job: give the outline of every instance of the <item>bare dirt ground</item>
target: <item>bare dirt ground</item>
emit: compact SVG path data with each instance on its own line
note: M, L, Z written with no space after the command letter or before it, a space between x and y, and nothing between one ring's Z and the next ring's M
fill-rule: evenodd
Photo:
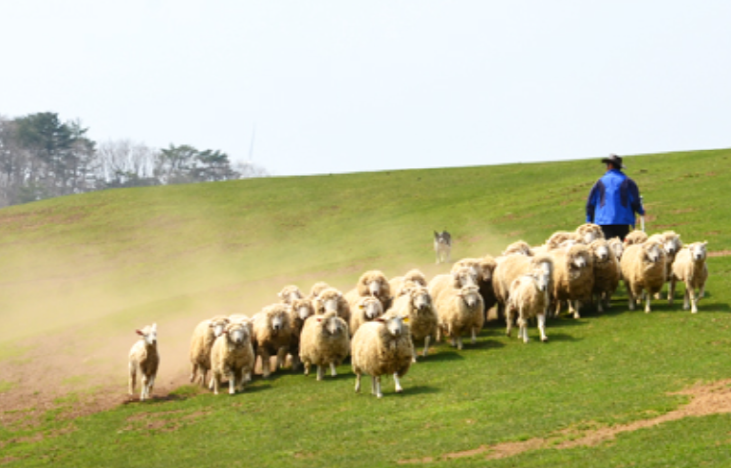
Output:
M401 460L398 464L413 464L428 463L438 460L457 459L485 454L486 460L511 457L529 451L549 448L556 449L567 449L582 446L595 446L607 441L613 440L618 434L656 426L666 422L673 421L689 417L700 417L715 414L726 414L731 413L731 379L706 384L698 384L676 394L691 396L691 401L678 409L657 417L627 424L608 427L600 427L586 431L564 430L544 438L535 438L518 442L509 442L492 445L483 445L475 449L459 452L447 453L437 457L430 457L419 459Z

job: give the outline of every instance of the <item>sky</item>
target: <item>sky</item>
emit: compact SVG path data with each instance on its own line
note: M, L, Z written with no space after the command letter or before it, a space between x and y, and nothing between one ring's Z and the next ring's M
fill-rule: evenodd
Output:
M218 149L241 161L252 160L273 175L282 176L600 158L611 153L623 155L731 147L731 2L724 0L684 1L666 0L533 0L250 1L128 0L0 0L0 115L11 118L38 112L57 112L62 120L80 119L94 141L130 139L156 148L185 144L201 149Z

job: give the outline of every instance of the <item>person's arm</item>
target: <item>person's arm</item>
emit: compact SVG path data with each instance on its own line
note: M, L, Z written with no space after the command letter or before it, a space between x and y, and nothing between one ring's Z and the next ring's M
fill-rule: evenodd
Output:
M644 217L645 212L639 192L639 190L636 184L632 179L628 179L628 187L630 202L631 207L634 212Z
M597 199L599 190L600 181L596 182L590 192L587 200L586 209L586 223L593 223L594 219L595 209L597 203Z

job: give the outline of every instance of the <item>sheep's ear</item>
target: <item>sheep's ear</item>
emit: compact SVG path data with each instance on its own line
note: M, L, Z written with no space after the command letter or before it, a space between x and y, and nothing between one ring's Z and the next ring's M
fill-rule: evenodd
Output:
M385 323L385 320L383 318L379 317L373 320L374 321L382 323Z
M322 322L323 318L321 315L320 317L316 317L317 322Z
M135 330L138 335L144 336L144 335L142 331L138 329L139 330Z

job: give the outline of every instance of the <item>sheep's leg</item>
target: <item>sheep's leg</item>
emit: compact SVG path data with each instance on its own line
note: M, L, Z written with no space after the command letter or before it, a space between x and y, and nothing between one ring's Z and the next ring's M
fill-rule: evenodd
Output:
M549 340L548 339L545 332L545 324L546 318L544 314L538 314L537 317L537 321L538 327L542 342L546 342Z
M705 294L705 284L701 285L698 296L698 299L700 299L704 298Z
M317 368L317 381L322 381L323 379L324 373L324 369L322 365L318 365Z
M512 328L513 324L512 309L511 307L507 307L506 310L506 336L510 337L511 335Z
M634 311L635 309L635 298L631 287L628 284L627 288L628 300L628 307L630 311Z
M228 376L229 380L229 394L233 396L236 392L236 387L235 389L236 384L236 380L234 372L229 372Z
M304 367L304 375L307 376L309 375L310 369L310 364L309 362L305 362L303 363Z
M192 364L191 367L191 372L190 381L191 383L195 381L196 376L198 367L197 364Z
M603 303L603 293L599 293L596 298L597 306L597 311L598 313L602 313L604 312Z
M208 369L202 368L204 367L199 367L200 383L201 386L205 388L206 386L207 377L208 373Z
M331 376L333 377L337 376L336 366L334 362L331 362L330 364Z
M474 345L477 343L477 331L476 327L472 327L471 332L471 344Z
M156 377L156 375L152 375L149 379L149 383L148 398L153 390Z
M423 351L423 356L426 357L427 355L430 342L430 336L426 336L424 341L425 343L425 345Z
M134 365L130 363L129 368L129 369L128 392L130 396L134 396L134 389L136 385L136 370Z
M694 287L693 287L688 283L686 283L686 289L689 293L691 305L691 312L695 314L695 313L699 312L698 311L697 305L698 299L696 295Z
M263 349L261 354L262 376L264 378L268 378L271 373L270 365L271 367L271 361L270 356L268 352Z
M219 387L220 384L219 379L219 375L215 372L213 372L211 376L210 383L210 387L214 394L214 395L218 395Z
M402 393L403 391L403 389L400 383L397 373L394 373L393 376L395 383L395 392L398 393Z
M437 328L435 340L438 344L439 343L442 341L442 328L438 323Z
M286 361L286 355L287 353L286 348L281 348L277 350L276 363L275 370L279 369L283 369Z
M371 378L371 392L372 394L376 394L376 381L377 377L372 375Z
M686 285L684 295L684 301L683 308L684 310L688 310L690 309L689 300L689 293L687 285L687 282Z
M459 350L462 350L463 348L463 344L462 337L461 335L457 337L457 346Z
M293 353L291 358L292 371L298 371L301 363L299 356L295 353Z
M558 317L560 315L561 309L561 300L556 300L556 303L554 313L554 317Z
M140 401L144 401L146 399L147 395L147 390L148 380L147 376L143 373L141 373L141 386Z
M381 377L379 376L374 378L375 384L375 393L377 397L378 398L382 398L383 396L381 389Z
M648 292L646 292L645 297L645 313L650 313L651 311L651 302L652 294L651 294Z
M361 377L362 377L360 373L356 373L356 377L355 390L356 393L359 393L361 389Z
M412 346L412 363L416 363L417 361L417 353L415 345L413 348Z
M676 284L676 279L673 277L671 277L668 290L668 303L671 307L673 304L674 299Z
M576 300L575 303L575 307L573 311L573 318L575 319L579 319L580 317L579 311L580 311L581 306L581 302L578 300ZM571 301L569 301L570 309L571 307Z

